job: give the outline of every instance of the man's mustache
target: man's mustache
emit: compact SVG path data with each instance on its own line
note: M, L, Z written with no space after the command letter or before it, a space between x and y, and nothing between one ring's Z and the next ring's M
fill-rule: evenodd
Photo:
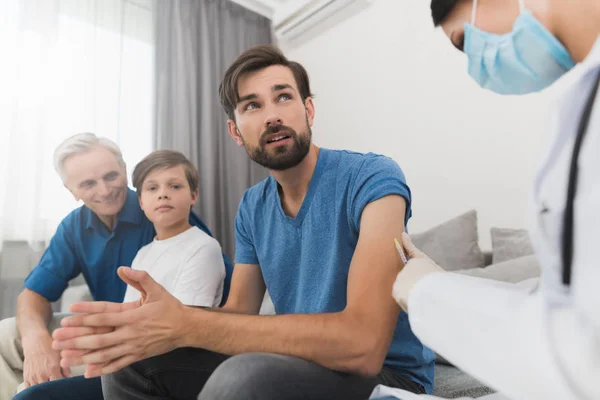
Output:
M267 145L267 136L281 132L285 132L288 137L292 138L296 138L297 134L294 129L288 126L282 125L273 125L275 126L270 126L261 134L260 143L262 145Z

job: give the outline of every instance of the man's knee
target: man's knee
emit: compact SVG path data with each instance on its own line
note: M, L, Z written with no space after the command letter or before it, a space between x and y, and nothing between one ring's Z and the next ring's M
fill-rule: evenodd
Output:
M118 398L123 392L127 392L128 388L140 390L138 386L143 379L131 366L129 366L111 374L102 376L101 380L102 386L102 391L105 399Z
M17 327L16 318L14 317L10 317L12 318L8 318L0 320L0 339L10 336L11 337L18 337L18 331Z
M56 400L56 398L50 395L46 390L45 386L42 384L34 385L28 388L23 389L23 384L21 384L17 393L13 399L14 400L42 400L40 399L49 400Z
M16 321L16 317L0 320L0 357L7 357L9 354L14 357L16 352L20 352L18 349L20 341L20 336L18 331Z
M220 399L227 400L247 399L247 400L272 398L271 393L276 390L273 383L279 381L282 376L286 375L285 371L291 357L264 353L248 353L231 357L220 365L211 376L198 397L198 400Z

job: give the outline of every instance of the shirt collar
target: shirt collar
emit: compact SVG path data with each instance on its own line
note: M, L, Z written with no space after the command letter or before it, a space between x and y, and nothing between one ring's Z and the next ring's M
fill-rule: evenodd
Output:
M118 226L119 222L123 222L137 224L141 223L143 216L143 212L140 207L137 195L133 190L127 188L127 196L123 207L120 211L117 216L116 226ZM92 229L97 230L102 223L92 210L85 206L83 206L83 210L86 229Z
M600 64L600 34L587 57L581 62L581 67L583 71L583 75L586 75L593 70L596 70Z

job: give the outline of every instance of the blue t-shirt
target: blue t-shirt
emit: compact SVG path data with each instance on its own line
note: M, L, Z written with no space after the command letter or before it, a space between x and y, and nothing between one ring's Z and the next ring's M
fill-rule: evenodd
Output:
M265 282L274 303L276 314L313 313L327 313L340 312L346 307L347 283L350 264L359 238L361 214L366 205L388 195L399 195L405 198L407 204L405 225L411 215L411 196L403 174L396 162L384 156L331 150L321 148L315 170L302 206L295 218L286 216L282 208L276 180L271 176L245 192L236 217L236 263L260 265ZM398 373L422 385L429 394L432 390L434 369L434 353L422 344L411 331L406 313L402 312L399 317L391 345L384 363Z
M118 276L116 272L120 266L130 266L139 249L152 241L156 234L152 223L147 218L140 207L137 194L129 188L126 201L118 216L112 233L89 208L83 206L71 212L59 225L40 261L25 280L25 287L41 295L50 301L56 301L67 287L69 281L82 273L94 300L100 301L123 302L126 285ZM233 267L230 261L223 255L226 268L226 278L223 297L228 293L230 279ZM193 213L190 213L190 224L198 227L208 234L212 235L202 220Z

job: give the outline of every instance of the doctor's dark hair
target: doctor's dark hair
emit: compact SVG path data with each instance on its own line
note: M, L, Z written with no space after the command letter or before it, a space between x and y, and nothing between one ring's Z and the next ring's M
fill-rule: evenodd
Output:
M431 10L433 22L435 27L438 27L444 21L460 0L431 0Z
M281 65L289 68L292 72L295 79L298 90L303 102L309 97L313 97L310 88L309 77L304 67L300 64L290 60L276 47L272 45L260 45L251 48L238 56L227 70L219 87L219 95L221 103L226 113L230 119L235 121L234 111L239 100L238 86L238 82L241 76L247 73L255 72L274 65Z
M144 181L151 172L160 169L166 169L178 166L183 166L188 184L192 193L197 191L199 183L199 175L196 167L180 152L171 150L158 150L151 153L143 159L136 165L132 175L132 181L139 197L141 196Z

